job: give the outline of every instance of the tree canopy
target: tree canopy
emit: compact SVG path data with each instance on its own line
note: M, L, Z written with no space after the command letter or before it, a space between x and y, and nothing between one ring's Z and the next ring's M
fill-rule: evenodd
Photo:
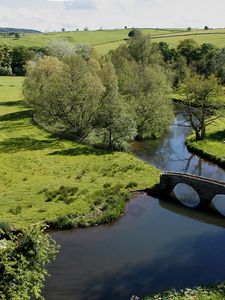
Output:
M213 122L217 119L222 116L220 109L224 106L224 100L220 97L224 94L222 86L219 83L216 77L213 75L207 78L197 75L193 75L186 81L185 88L185 93L186 95L185 102L191 126L195 132L196 138L197 141L205 139L207 126Z
M101 104L101 98L104 92L104 88L99 77L97 76L97 72L92 69L91 62L86 62L81 56L68 56L62 61L54 57L45 57L40 59L35 63L29 63L27 70L27 76L24 83L24 93L34 113L34 117L36 121L44 126L48 130L71 137L75 140L83 140L92 131L95 120L96 114L100 108Z

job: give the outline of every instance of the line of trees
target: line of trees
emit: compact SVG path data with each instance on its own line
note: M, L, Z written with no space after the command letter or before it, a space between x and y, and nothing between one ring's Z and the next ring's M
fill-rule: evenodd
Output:
M219 49L213 45L207 43L200 45L195 41L191 39L188 39L181 42L176 49L169 47L167 43L162 42L158 45L164 58L164 61L168 68L171 72L173 80L173 89L184 95L183 102L185 105L185 110L188 116L191 125L195 133L196 141L204 140L206 137L206 133L207 127L221 117L225 115L224 109L225 107L225 98L223 86L225 83L225 48Z
M28 78L32 68L36 68L46 60L49 69L60 63L68 66L74 60L78 65L76 72L80 67L83 75L87 73L92 74L102 85L102 91L98 96L99 106L98 113L93 113L89 123L90 133L86 134L74 129L75 124L70 124L70 128L64 128L60 122L51 123L51 127L61 134L66 135L78 140L90 139L91 135L95 136L94 140L100 141L104 144L108 142L109 148L113 148L112 144L121 143L121 139L125 141L132 139L142 139L160 136L166 129L171 122L172 108L168 100L171 89L181 91L180 87L184 86L188 87L182 91L184 95L187 111L193 128L196 132L196 140L204 139L208 121L218 111L213 108L221 108L225 105L220 101L223 93L221 85L225 83L225 48L219 49L213 45L208 43L200 45L191 38L180 42L177 48L172 48L166 42L153 43L149 36L142 34L140 30L134 29L129 32L129 39L117 49L111 52L105 57L100 59L88 44L75 45L62 41L54 41L44 48L26 48L21 46L13 48L6 45L0 45L0 74L5 75L12 73L16 75L24 75L26 71L26 65L28 61L35 61L35 64L28 65ZM109 105L102 104L108 100L114 108L110 110L115 112L118 107L117 117L113 117L114 121L120 119L121 123L117 121L116 130L120 133L117 138L112 138L112 131L108 136L107 131L115 130L115 123L106 126L104 115L110 114L102 111L109 109ZM217 93L213 93L213 101L211 96L202 96L202 86L215 87L215 80L217 85L216 89ZM120 124L129 119L129 125L126 134L127 138L121 137L125 127ZM114 83L107 83L104 68L107 68L112 75L109 81L116 79ZM30 95L26 84L25 94L31 99L35 90L35 82ZM111 84L114 86L113 97L105 94ZM72 77L72 69L64 66L63 77L70 72ZM46 128L47 126L36 110L36 119L41 121ZM46 57L57 57L57 62L49 61ZM206 107L200 111L200 106L207 102ZM191 78L195 78L195 83L190 86ZM54 91L55 87L50 83L49 89ZM68 116L63 118L71 119L72 111ZM74 87L79 86L80 82L75 82ZM190 104L194 105L196 109L190 109ZM76 61L79 56L83 63ZM84 72L81 65L86 66ZM112 65L106 67L105 64ZM62 85L67 83L62 81ZM31 105L35 101L31 100Z
M11 75L24 76L26 72L26 64L28 61L33 59L38 56L42 56L46 54L47 53L47 49L43 47L32 47L26 48L28 47L22 46L12 47L6 44L2 44L4 45L0 45L0 76L9 76Z
M213 74L223 83L225 83L225 48L220 49L213 45L214 44L206 43L199 45L194 39L187 39L180 42L176 48L171 47L165 42L155 43L151 43L151 48L157 49L159 54L161 55L166 67L173 71L174 75L173 82L175 86L179 84L179 82L183 80L185 75L190 71L207 77ZM0 45L0 68L10 72L15 75L25 75L25 66L26 62L32 59L37 55L44 55L48 54L49 45L45 47L31 47L19 46L13 47L6 44L4 45ZM135 36L142 36L141 31L134 29L129 32L130 41ZM64 42L57 42L62 44Z
M171 83L166 71L157 58L160 52L151 45L149 37L140 34L135 36L123 46L103 58L99 58L97 54L92 49L85 46L73 49L69 44L59 45L49 49L49 55L28 63L27 74L24 84L24 95L28 100L34 114L34 118L36 122L52 133L78 141L88 140L100 144L109 149L125 148L126 142L135 139L155 138L164 133L171 121L173 114L172 105L168 95L171 88Z

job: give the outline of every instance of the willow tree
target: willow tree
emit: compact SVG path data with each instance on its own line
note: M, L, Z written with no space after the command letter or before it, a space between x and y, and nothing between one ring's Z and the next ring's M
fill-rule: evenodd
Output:
M217 78L213 75L207 78L198 75L194 75L187 80L184 88L186 97L185 96L184 102L186 105L186 111L187 111L190 123L194 131L195 131L196 141L204 140L206 136L206 132L207 126L214 122L222 116L222 109L225 104L223 96L224 94L223 87L219 83Z
M111 53L111 57L117 73L118 79L119 92L122 94L126 102L129 107L137 126L137 134L135 138L142 139L157 137L164 133L172 121L173 113L172 103L169 98L171 83L167 75L167 72L163 66L163 59L160 51L151 41L150 37L139 32L126 43Z
M99 127L103 130L103 142L107 145L110 150L123 148L123 144L133 139L136 133L136 125L132 117L128 112L126 105L123 100L118 91L118 85L116 72L114 67L110 60L103 60L101 64L100 77L105 88L105 91L102 98L102 108L99 113L98 123Z
M173 111L172 104L169 97L170 91L170 83L162 67L158 65L144 64L146 65L139 64L135 61L124 58L123 61L120 56L120 66L116 64L119 84L119 90L125 99L127 104L129 107L137 126L137 133L136 137L139 139L143 139L157 137L164 133L165 131L171 123L173 116Z
M34 120L43 127L51 132L60 134L66 137L69 137L75 140L81 141L85 139L93 129L97 113L101 107L101 98L105 89L97 73L98 69L98 63L92 60L88 61L77 55L68 56L61 60L55 57L45 57L40 59L36 62L29 62L27 69L27 75L24 82L24 94L33 112Z

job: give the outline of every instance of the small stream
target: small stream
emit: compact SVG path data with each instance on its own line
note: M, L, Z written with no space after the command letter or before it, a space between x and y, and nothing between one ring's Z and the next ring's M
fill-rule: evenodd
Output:
M48 278L43 293L47 300L82 300L86 299L97 300L129 300L134 293L140 297L172 288L182 288L208 284L225 279L225 218L216 214L212 211L206 212L190 209L165 199L158 199L142 194L132 199L127 205L125 215L114 224L87 229L57 232L52 233L53 237L61 246L60 252L55 262L49 266L49 271L52 276ZM218 179L225 180L225 171L217 166L189 153L184 144L184 139L191 131L190 127L179 126L185 122L183 114L178 114L169 132L160 140L133 144L134 153L143 160L163 170L172 171L181 171Z

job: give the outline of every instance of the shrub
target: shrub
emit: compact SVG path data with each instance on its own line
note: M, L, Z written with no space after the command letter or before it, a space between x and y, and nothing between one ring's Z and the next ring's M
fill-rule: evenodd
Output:
M128 189L133 188L138 186L139 185L135 182L132 181L130 182L126 185L126 189Z
M16 215L20 214L22 211L22 207L20 206L18 206L14 208L10 208L9 211L11 214Z
M10 233L7 235L7 239L0 240L0 244L4 245L0 249L0 299L15 300L41 299L41 291L45 277L47 274L47 270L45 269L45 265L51 262L55 257L59 248L49 235L43 233L44 228L32 228L24 231L17 235Z

